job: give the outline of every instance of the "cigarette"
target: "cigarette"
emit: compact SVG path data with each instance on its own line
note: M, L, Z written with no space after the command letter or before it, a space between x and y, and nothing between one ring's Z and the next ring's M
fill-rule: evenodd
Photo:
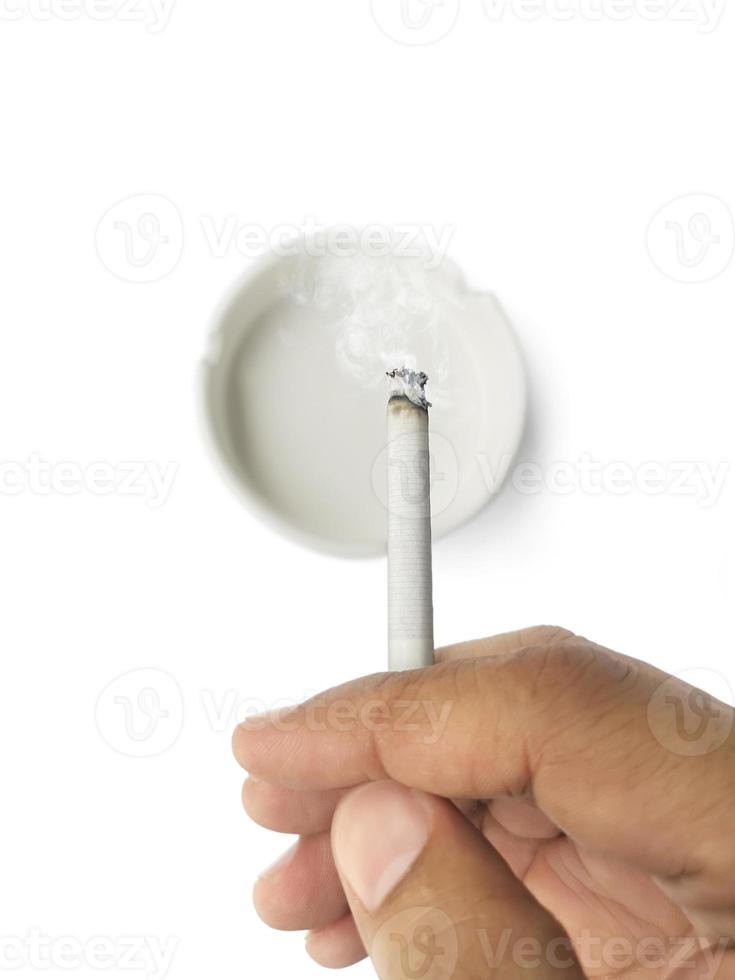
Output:
M388 602L388 632L389 664L390 670L407 670L432 665L434 658L432 583L432 561L428 416L429 403L424 392L427 375L401 367L388 373L391 385L387 408Z

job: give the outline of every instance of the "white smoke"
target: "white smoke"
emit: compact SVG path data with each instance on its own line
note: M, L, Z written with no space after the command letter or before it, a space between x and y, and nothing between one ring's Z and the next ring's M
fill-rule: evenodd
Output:
M445 258L437 268L427 268L425 256L366 255L359 252L348 257L327 255L317 258L303 251L293 258L281 285L293 302L318 310L326 329L333 333L337 363L361 385L373 386L385 383L385 372L400 366L430 373L431 400L438 399L451 369L449 336L452 332L452 322L465 305L467 292L457 268Z

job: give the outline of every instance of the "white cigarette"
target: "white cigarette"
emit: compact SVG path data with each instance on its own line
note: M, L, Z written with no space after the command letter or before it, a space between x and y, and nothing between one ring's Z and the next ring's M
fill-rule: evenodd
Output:
M388 594L389 666L391 670L412 669L432 665L434 656L432 584L432 564L428 414L429 405L424 394L426 375L403 368L388 373L392 383L387 409L388 535Z

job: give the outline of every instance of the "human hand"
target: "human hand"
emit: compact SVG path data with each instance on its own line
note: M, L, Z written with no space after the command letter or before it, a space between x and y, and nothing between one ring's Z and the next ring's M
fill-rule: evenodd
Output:
M331 968L349 965L369 953L382 980L511 977L624 978L628 980L730 980L735 974L735 738L733 709L642 663L604 649L561 629L541 627L442 649L433 668L355 680L294 708L239 725L233 741L237 761L250 773L242 794L251 819L274 830L301 835L298 844L257 882L254 897L259 915L276 929L310 930L306 949L316 961Z

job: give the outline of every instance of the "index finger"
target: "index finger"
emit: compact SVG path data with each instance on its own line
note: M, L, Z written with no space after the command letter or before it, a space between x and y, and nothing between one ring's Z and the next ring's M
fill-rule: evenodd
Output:
M667 881L687 880L687 898L695 905L714 902L728 909L735 901L735 856L726 816L735 804L735 744L732 709L712 699L721 726L729 727L717 747L704 756L685 756L672 750L665 734L677 723L664 699L656 700L656 691L671 678L652 667L574 638L478 660L458 659L418 671L376 675L343 685L281 714L244 723L234 734L235 754L243 766L260 777L295 789L332 789L385 778L448 798L483 798L528 794L551 820L580 845L634 863Z

